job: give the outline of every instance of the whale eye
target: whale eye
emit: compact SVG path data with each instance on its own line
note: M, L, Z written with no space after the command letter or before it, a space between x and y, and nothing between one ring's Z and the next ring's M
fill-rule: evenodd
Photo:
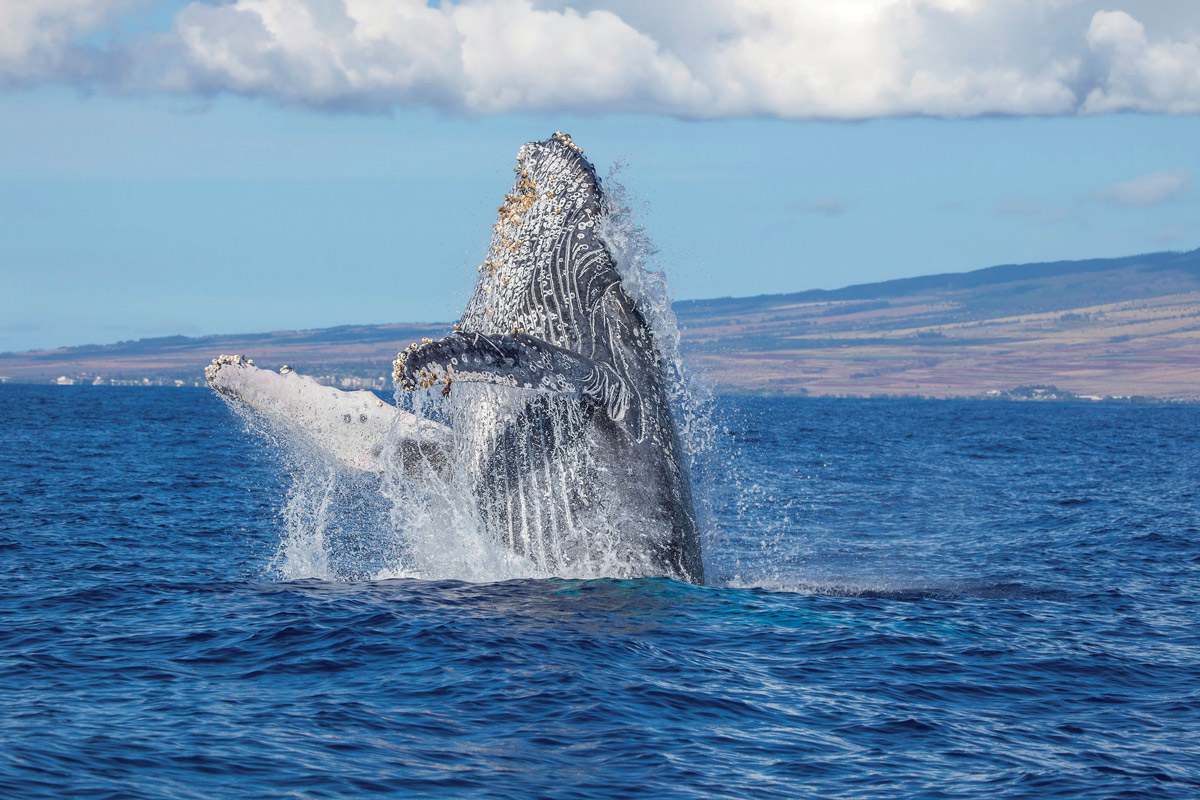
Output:
M360 423L366 423L368 418L366 414L360 414L359 419Z
M350 423L351 421L351 415L349 414L345 414L344 416L343 414L343 419L344 423Z

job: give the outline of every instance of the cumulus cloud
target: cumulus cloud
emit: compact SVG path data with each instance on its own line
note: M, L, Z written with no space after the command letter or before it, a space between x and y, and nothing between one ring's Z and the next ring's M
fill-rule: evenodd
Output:
M1107 74L1102 84L1094 88L1088 94L1082 110L1094 113L1129 110L1189 114L1200 113L1200 37L1183 40L1150 41L1143 25L1127 13L1120 11L1095 13L1087 33L1087 40L1092 50L1107 62Z
M0 0L0 86L17 87L48 81L76 81L94 78L96 62L103 60L103 53L81 43L79 38L96 30L121 13L134 8L138 0Z
M420 106L466 115L520 111L649 112L699 119L763 115L794 119L857 119L910 115L964 117L988 114L1062 114L1115 112L1200 113L1200 3L1162 0L1148 11L1135 9L1132 0L1116 0L1126 11L1099 0L631 0L447 0L432 6L421 0L193 0L176 13L169 29L135 37L99 51L81 45L87 35L136 0L0 0L0 81L24 85L45 81L84 81L116 91L211 95L229 92L315 109L381 111Z
M1117 183L1101 189L1097 194L1098 199L1123 207L1143 207L1161 204L1177 196L1186 190L1190 184L1190 176L1185 170L1162 170L1140 176L1126 182Z

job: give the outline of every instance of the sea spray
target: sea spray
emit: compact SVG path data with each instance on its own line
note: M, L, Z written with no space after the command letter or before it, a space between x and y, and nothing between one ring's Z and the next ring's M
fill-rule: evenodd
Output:
M457 397L452 402L430 392L396 392L397 406L421 418L445 425L455 431L446 464L436 476L431 464L425 478L416 480L392 456L385 461L382 491L390 503L389 530L403 543L398 561L375 576L380 578L408 575L431 579L499 580L524 574L519 560L488 535L479 504L475 500L475 486L468 432L456 410L456 402L478 402L484 408L500 410L492 386L456 386Z
M364 580L398 559L398 541L387 525L389 505L380 492L380 475L351 469L331 459L311 438L240 403L227 400L227 404L248 431L270 445L259 452L270 454L291 481L280 514L280 542L267 570L275 577L284 580L311 578L336 581Z
M453 578L483 581L525 577L631 577L650 569L645 552L628 544L635 536L627 516L614 511L629 498L616 497L607 489L602 465L596 462L585 411L578 398L495 385L459 383L445 399L440 392L404 393L396 399L415 414L443 421L455 430L450 465L439 480L414 482L393 466L384 474L384 492L392 503L391 526L406 542L400 573L432 578Z
M623 165L613 164L604 183L605 212L599 231L621 277L622 284L653 331L667 391L691 477L694 502L703 543L705 566L709 582L757 585L803 570L803 556L793 553L797 529L806 512L789 499L786 510L778 508L779 476L730 470L726 465L744 462L739 434L741 410L731 404L722 419L717 417L713 383L707 375L685 359L681 351L681 331L672 306L670 289L658 250L641 222L649 203L634 201L618 178ZM715 523L714 508L718 504L738 510L723 526ZM755 553L749 563L742 557L745 552ZM796 476L782 476L783 480L797 480ZM735 545L729 537L739 537Z
M604 182L605 209L599 228L600 237L612 256L623 286L651 329L680 438L690 467L694 470L703 466L703 461L716 448L717 430L713 423L714 398L711 384L704 374L685 362L681 352L681 332L672 305L671 294L664 267L659 261L659 252L640 220L648 203L635 204L618 178L622 165L614 164Z
M717 483L729 477L717 473L716 466L727 454L728 437L723 437L716 419L713 385L707 375L685 361L681 348L681 331L672 306L672 297L661 255L641 221L649 203L635 201L618 178L623 167L619 162L612 165L604 182L604 212L599 229L600 237L611 254L624 287L652 331L667 394L691 479L693 498L707 567L714 551L721 548L723 536L713 514L713 496Z
M455 382L444 396L441 388L395 394L398 408L453 431L444 463L414 467L401 457L402 438L395 429L382 455L382 475L355 476L294 441L285 449L284 465L293 480L283 515L283 536L273 567L280 577L343 580L397 577L491 581L523 577L629 577L656 573L651 553L662 520L647 519L637 481L624 480L625 490L616 490L608 471L639 466L612 463L607 450L579 397L479 383ZM712 396L705 383L685 368L667 283L655 250L614 171L606 183L607 197L598 229L625 287L653 334L655 353L679 438L703 541L711 549L718 541L712 519L708 472L717 437L712 422ZM659 480L647 473L647 484Z

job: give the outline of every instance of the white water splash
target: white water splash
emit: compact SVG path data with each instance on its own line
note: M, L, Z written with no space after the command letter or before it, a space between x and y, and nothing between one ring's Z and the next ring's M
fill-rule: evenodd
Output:
M446 423L454 429L454 451L441 480L415 482L394 465L385 473L383 491L391 502L391 528L401 533L405 544L402 562L375 577L401 575L486 581L550 576L571 578L626 577L644 573L651 567L646 554L629 545L638 524L637 515L620 511L629 499L609 495L601 472L605 467L595 461L583 409L574 397L544 394L537 398L538 424L530 425L521 417L531 406L530 391L501 386L459 383L448 400L433 392L405 393L396 400L411 403L412 413ZM514 434L522 446L497 446L496 436ZM503 486L488 485L499 479Z
M715 467L720 447L719 429L715 421L715 399L711 383L706 376L687 364L681 352L681 332L672 305L671 294L664 267L659 260L659 251L640 221L649 203L637 203L618 180L622 164L612 164L603 185L605 209L599 230L600 237L612 255L624 287L652 330L664 374L664 382L690 475L706 570L711 575L709 553L722 544L722 534L715 521L712 492L716 476Z
M659 252L640 221L647 203L636 204L618 178L622 166L618 163L613 165L604 181L604 212L599 229L600 237L612 255L623 286L649 325L663 367L666 387L683 446L693 472L702 467L704 459L714 450L716 434L713 418L714 399L711 386L704 376L687 366L681 353L681 333L672 305L671 294L663 265L659 261Z
M608 467L594 458L595 443L579 439L591 435L581 404L574 397L544 394L537 397L538 425L520 419L531 406L529 390L458 382L447 399L438 391L396 392L397 407L453 429L452 450L445 469L427 462L423 477L415 477L393 448L385 449L383 475L363 476L329 463L328 459L280 430L270 430L239 409L250 426L283 445L284 465L293 480L283 517L281 544L272 565L283 579L353 580L410 577L486 582L529 577L632 577L653 571L644 543L652 538L637 497L615 497L602 473ZM606 203L600 231L628 292L652 330L692 484L703 544L715 542L707 486L706 457L713 452L712 395L684 366L668 287L655 250L613 169L605 183ZM486 463L488 459L514 459L514 464ZM505 486L486 486L488 479L513 483ZM517 431L514 443L496 440Z
M388 505L381 493L379 475L348 468L335 460L320 442L256 410L235 401L227 401L228 405L248 430L270 445L263 450L277 460L291 481L280 515L280 543L269 565L269 571L274 577L285 580L312 578L327 580L360 580L369 578L382 567L395 562L397 539L386 530Z

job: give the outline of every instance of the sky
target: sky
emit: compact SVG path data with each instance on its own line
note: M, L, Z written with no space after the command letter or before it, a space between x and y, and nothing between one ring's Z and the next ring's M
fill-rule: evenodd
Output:
M0 0L0 352L182 334L237 333L363 323L454 320L468 297L520 144L562 130L575 138L608 181L621 183L653 240L677 300L796 291L1005 264L1200 248L1200 4L1189 0L593 0L442 0L256 0L169 2L146 0Z

